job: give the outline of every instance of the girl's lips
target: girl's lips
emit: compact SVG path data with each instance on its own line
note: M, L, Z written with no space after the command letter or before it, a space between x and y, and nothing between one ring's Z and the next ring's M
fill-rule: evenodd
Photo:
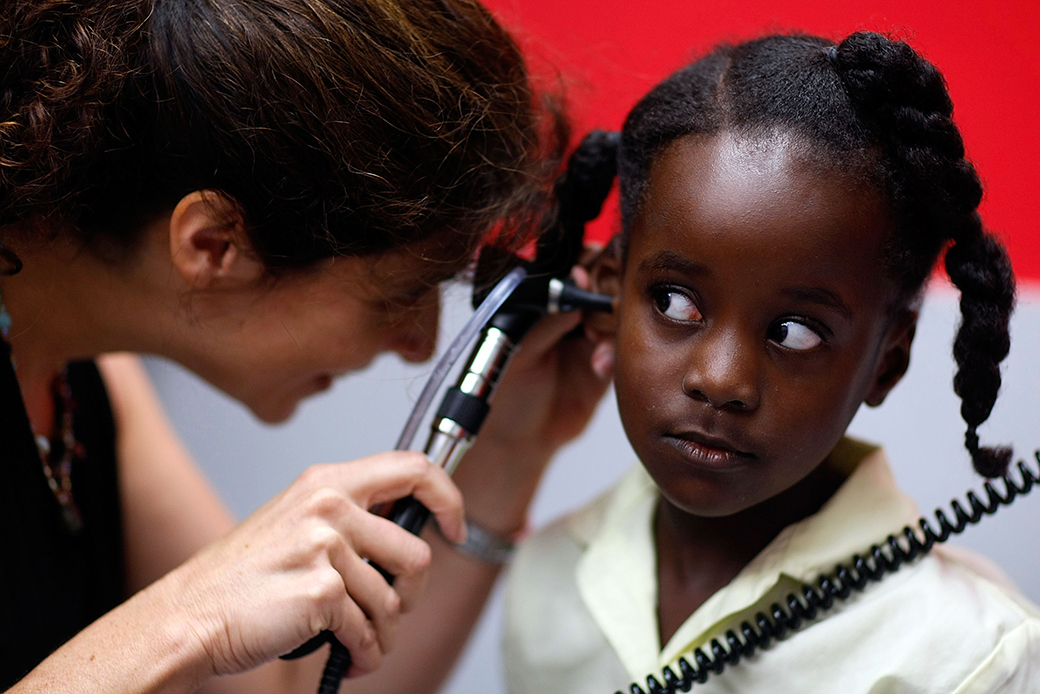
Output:
M715 470L739 466L754 458L753 454L741 451L724 441L705 436L694 432L686 432L666 436L666 440L675 448L691 463L697 466L709 468Z

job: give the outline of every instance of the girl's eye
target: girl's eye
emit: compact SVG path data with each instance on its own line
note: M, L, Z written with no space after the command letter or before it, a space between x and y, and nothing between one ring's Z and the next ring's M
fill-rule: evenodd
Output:
M821 336L815 331L802 323L792 320L787 320L775 326L771 339L786 348L799 351L811 350L823 342Z
M665 316L673 320L686 322L703 320L699 310L690 297L680 291L665 288L655 292L654 300L658 310Z

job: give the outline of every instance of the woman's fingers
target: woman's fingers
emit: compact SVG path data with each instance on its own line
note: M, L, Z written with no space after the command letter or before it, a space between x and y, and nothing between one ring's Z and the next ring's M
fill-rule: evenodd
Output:
M308 488L305 512L323 520L315 532L319 539L318 553L324 554L341 577L345 590L338 612L332 615L329 627L354 656L354 675L377 668L381 657L392 648L401 612L409 610L421 595L431 557L430 548L425 542L386 519L368 512L365 507L411 495L426 505L446 527L445 533L464 540L464 526L461 495L445 473L431 464L424 455L414 452L388 452L349 463L313 467L298 482ZM395 577L394 587L367 561L373 562Z
M330 554L330 561L343 582L345 589L339 615L334 615L328 627L351 652L360 672L368 672L378 667L381 657L390 651L396 638L402 602L396 591L374 567L342 543L339 550Z
M346 527L342 531L326 526L329 539L323 542L328 559L345 588L342 595L332 606L328 629L351 651L354 665L350 674L357 675L372 671L378 667L383 656L391 651L396 638L401 613L409 610L421 593L430 559L430 550L426 543L385 519L357 509L338 522ZM370 561L376 563L395 577L394 586L390 585Z
M613 378L615 362L615 346L612 339L605 339L596 345L592 352L590 359L591 368L594 374L602 381L607 381Z
M356 599L358 595L358 586L350 588L344 587L341 598L331 614L328 629L351 652L352 666L348 674L355 675L370 672L378 668L381 663L384 652L376 623L366 614ZM341 580L343 574L337 573Z
M543 359L552 349L558 345L563 337L576 328L582 323L582 314L576 311L557 315L544 317L537 322L525 336L513 360L512 370L522 371L526 366L534 364Z
M333 479L328 483L342 491L361 507L367 509L378 503L393 501L411 495L423 503L436 518L442 530L449 539L460 542L465 540L465 528L462 495L444 470L431 464L427 456L415 451L392 451L374 455L354 462L329 466Z
M302 477L300 483L310 487L306 499L307 511L320 518L344 538L354 554L373 561L395 577L397 582L395 587L403 609L410 609L422 591L431 554L427 544L390 521L365 510L375 504L413 495L433 513L446 536L455 541L465 540L465 527L461 494L444 471L430 463L424 455L416 452L387 452L349 463L314 467Z
M432 558L429 544L386 519L369 513L359 513L351 522L351 528L347 531L356 554L377 564L395 578L394 589L400 602L392 607L406 612L412 608L422 592L428 567ZM386 585L385 579L380 575L380 580Z

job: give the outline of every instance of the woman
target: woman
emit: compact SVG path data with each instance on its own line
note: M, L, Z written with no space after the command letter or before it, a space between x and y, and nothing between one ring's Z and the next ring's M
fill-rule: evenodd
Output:
M446 538L458 542L465 535L459 489L469 518L504 538L519 533L538 477L553 451L582 428L603 390L584 340L556 344L581 318L564 316L535 328L480 438L452 482L416 453L389 453L346 464L316 466L237 528L172 434L138 361L124 354L71 363L116 351L155 353L177 360L272 422L288 418L299 401L387 350L420 361L432 355L438 316L437 283L459 272L489 228L503 241L517 240L542 200L546 172L540 124L517 47L483 9L469 0L221 0L33 0L9 6L0 19L0 246L7 267L1 281L0 472L6 479L0 509L0 684L14 692L249 692L314 690L322 655L291 663L271 660L328 628L353 652L353 676L374 670L394 643L400 613L410 609L428 580L428 596L396 644L398 662L357 683L357 690L432 690L448 671L498 572L429 533L425 543L366 511L373 504L414 493L433 511ZM372 559L398 576L392 589L363 559Z

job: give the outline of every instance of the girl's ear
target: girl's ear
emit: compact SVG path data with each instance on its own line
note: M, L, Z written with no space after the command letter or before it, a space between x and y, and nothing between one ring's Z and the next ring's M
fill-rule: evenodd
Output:
M169 223L169 238L172 263L184 281L193 289L241 286L251 284L263 276L264 266L249 249L245 229L245 221L239 208L221 194L210 191L193 191L180 200L171 215Z
M872 384L864 400L867 405L874 407L881 405L891 390L901 379L909 366L911 346L914 338L919 314L917 310L906 309L892 322L885 339L875 371Z
M618 309L618 298L620 294L622 268L620 235L618 235L593 259L588 268L591 291L609 296L614 297L614 310L610 313L599 312L588 316L585 322L587 333L591 339L597 341L612 338L616 331L616 317Z

